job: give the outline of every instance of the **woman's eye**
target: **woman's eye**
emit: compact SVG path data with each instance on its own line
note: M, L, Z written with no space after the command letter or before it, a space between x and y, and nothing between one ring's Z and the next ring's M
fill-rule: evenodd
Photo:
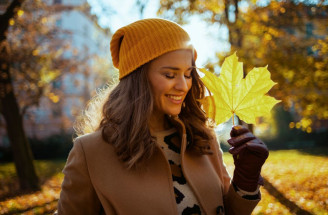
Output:
M185 75L185 78L190 79L193 77L190 75Z
M165 74L165 77L169 79L173 79L174 77L174 75L172 74Z
M188 73L184 75L186 77L184 78L191 79L192 77L192 73L191 71L188 75Z

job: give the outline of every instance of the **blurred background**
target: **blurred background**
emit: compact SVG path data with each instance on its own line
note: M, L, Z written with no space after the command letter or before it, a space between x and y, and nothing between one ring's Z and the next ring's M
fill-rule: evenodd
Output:
M175 21L182 25L188 32L198 53L197 66L204 67L218 75L225 57L235 52L244 66L245 75L254 67L267 66L276 85L270 90L269 94L282 101L273 108L271 116L259 118L256 124L250 126L254 133L266 142L270 150L270 155L263 169L265 184L262 190L262 200L252 214L328 214L328 1L302 0L283 0L277 1L261 0L101 0L0 0L0 214L50 214L55 211L63 175L60 170L64 167L74 136L73 123L85 107L89 99L96 95L104 87L117 82L119 72L112 66L109 45L112 34L119 28L139 19L157 17L164 18ZM228 169L232 173L234 167L232 158L227 152L227 142L232 124L231 120L216 128Z

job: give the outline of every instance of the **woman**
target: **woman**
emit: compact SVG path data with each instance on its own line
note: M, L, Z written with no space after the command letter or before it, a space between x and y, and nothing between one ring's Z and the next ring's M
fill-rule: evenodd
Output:
M92 108L87 111L78 130L78 134L90 133L77 138L71 151L66 165L63 171L65 176L58 206L58 214L154 214L158 215L185 214L250 214L260 199L259 189L261 168L268 155L267 147L244 127L237 126L232 129L229 143L233 146L230 151L235 159L235 169L232 183L222 160L222 152L217 144L214 132L198 101L204 97L205 88L195 69L196 52L191 45L188 34L177 24L163 19L145 19L133 23L118 30L113 36L110 44L113 63L119 70L120 80L117 86L107 93L108 97L103 100L98 98L98 102L102 108L102 114L99 121L95 120L97 109Z

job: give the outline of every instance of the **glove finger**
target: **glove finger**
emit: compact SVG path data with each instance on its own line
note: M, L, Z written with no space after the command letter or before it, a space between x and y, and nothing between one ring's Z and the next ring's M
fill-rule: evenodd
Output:
M244 145L246 144L242 145L238 147L232 147L229 149L229 153L233 154L231 155L236 155L240 153L240 152L248 146Z
M246 128L240 125L235 125L237 126L233 126L231 131L230 134L231 137L235 137L247 132L248 132L250 131Z
M237 147L247 142L256 138L251 132L246 132L248 133L245 133L235 137L233 137L227 141L231 146Z
M269 153L267 146L262 142L258 139L254 139L250 141L249 141L245 144L248 150L254 153L258 156L260 157L267 158Z
M264 184L264 180L262 176L260 175L259 177L258 184L263 186Z

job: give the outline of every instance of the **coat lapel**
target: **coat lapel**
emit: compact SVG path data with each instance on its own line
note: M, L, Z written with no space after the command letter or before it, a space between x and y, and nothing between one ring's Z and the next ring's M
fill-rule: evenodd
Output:
M174 124L179 124L179 128L182 132L181 143L181 163L183 173L188 182L190 186L193 190L201 206L207 215L216 214L216 209L221 206L223 207L223 190L222 183L215 170L208 156L215 156L213 155L200 155L192 150L186 150L187 146L187 139L185 127L182 121L177 118L173 118L177 123Z

